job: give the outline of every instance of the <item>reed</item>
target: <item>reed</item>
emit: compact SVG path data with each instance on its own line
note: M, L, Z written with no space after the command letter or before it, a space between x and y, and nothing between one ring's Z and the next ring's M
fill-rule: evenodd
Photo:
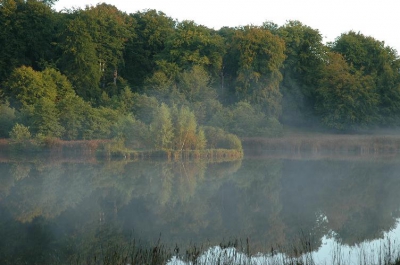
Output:
M174 160L178 161L183 160L195 160L224 161L229 161L243 158L243 151L235 149L216 149L194 150L132 150L118 146L110 140L79 140L67 141L48 137L43 139L39 142L31 140L22 146L7 139L0 139L0 156L13 155L20 157L34 156L37 155L50 157L53 159L60 159L71 156L83 158L87 159L92 158L97 158L102 160L121 159L135 160L140 159L159 159Z
M379 136L369 135L324 135L292 135L276 138L243 138L242 141L245 152L250 152L257 153L271 151L288 151L296 153L301 152L324 153L346 153L369 154L392 153L398 153L400 150L400 136L394 135Z
M101 159L129 159L133 160L142 159L160 159L180 161L183 160L197 160L220 161L228 161L240 159L243 157L243 152L238 150L232 149L217 149L195 150L179 151L181 150L151 150L137 151L122 149L109 150L107 149L99 149L97 152L97 157Z

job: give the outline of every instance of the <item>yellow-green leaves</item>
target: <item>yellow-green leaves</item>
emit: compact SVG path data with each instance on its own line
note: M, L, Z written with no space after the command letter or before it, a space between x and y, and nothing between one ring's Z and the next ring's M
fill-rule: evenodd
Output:
M240 99L248 100L250 103L260 105L265 113L275 117L279 117L281 110L280 102L281 98L281 94L279 90L279 84L282 79L280 70L286 57L284 53L285 49L284 41L279 37L272 34L269 30L258 27L251 26L247 26L236 31L234 38L234 44L233 49L237 50L238 58L238 66L236 82L236 91Z

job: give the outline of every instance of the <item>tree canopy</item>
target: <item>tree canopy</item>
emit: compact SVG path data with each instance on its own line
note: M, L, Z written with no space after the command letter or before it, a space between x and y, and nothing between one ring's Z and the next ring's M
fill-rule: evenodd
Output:
M306 127L312 125L342 131L375 128L379 126L396 127L400 125L400 62L397 51L372 37L351 31L343 33L332 43L324 44L320 32L298 21L289 21L281 26L268 21L260 26L248 25L214 30L189 20L178 21L157 10L149 10L128 14L106 3L56 13L51 7L54 1L23 0L6 0L0 6L0 104L2 129L0 137L8 137L10 131L17 123L28 127L32 136L43 135L72 140L122 137L132 145L137 141L127 136L126 128L130 128L139 135L151 135L158 127L166 130L157 143L158 148L177 148L181 142L168 135L182 135L180 124L186 124L191 135L201 138L208 134L201 127L214 126L242 136L263 136L280 135L283 125Z

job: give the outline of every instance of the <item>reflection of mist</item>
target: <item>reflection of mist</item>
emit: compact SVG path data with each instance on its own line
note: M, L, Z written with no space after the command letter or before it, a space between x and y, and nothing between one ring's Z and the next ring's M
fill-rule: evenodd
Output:
M82 251L89 254L103 240L111 239L119 244L123 244L136 237L149 244L160 238L167 245L179 244L182 249L191 244L203 244L216 245L225 240L238 240L249 239L251 252L268 251L273 247L301 244L304 239L311 243L312 249L325 249L324 243L334 239L348 245L355 246L361 242L384 237L386 232L395 227L399 212L398 192L400 184L397 174L400 168L397 163L365 161L265 159L248 159L244 160L208 163L204 161L119 161L108 163L77 164L63 163L50 164L42 163L0 163L0 179L2 184L0 190L0 238L18 237L22 238L30 234L29 227L42 227L42 238L60 250L68 250L70 254ZM21 244L31 244L35 241L16 242L7 248L9 254ZM9 229L11 223L15 229Z
M320 210L328 219L327 230L315 237L320 238L330 230L334 231L338 239L345 244L353 245L366 240L371 240L377 237L382 237L384 232L393 229L397 218L395 214L399 204L397 193L400 187L400 182L396 172L399 172L399 166L395 163L384 163L356 161L351 162L343 161L297 161L287 160L284 169L285 180L283 184L282 199L286 209L283 213L289 227L293 234L300 229L304 229L315 232L315 219L312 215Z

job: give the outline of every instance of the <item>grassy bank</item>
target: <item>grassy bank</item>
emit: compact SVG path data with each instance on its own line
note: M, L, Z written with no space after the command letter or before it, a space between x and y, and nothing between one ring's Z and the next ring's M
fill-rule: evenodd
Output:
M118 150L99 149L97 152L97 157L103 159L128 159L132 160L143 159L157 159L180 160L196 159L217 160L226 160L239 159L243 157L243 152L238 150L232 149L217 149L195 150L184 151L168 150L150 150L142 151L122 150Z
M53 159L58 159L71 158L83 160L92 160L95 156L98 149L108 141L106 140L84 140L66 141L54 138L47 138L42 141L29 140L20 142L15 142L8 139L0 139L0 158L31 158L39 156L46 157Z
M51 157L53 159L59 159L71 157L88 160L93 159L107 160L112 159L126 159L130 160L145 159L158 159L181 160L195 159L218 160L233 160L243 158L243 151L235 149L216 149L194 150L183 151L179 150L131 150L115 146L111 140L90 140L68 141L52 138L47 138L41 142L31 140L22 142L16 142L6 139L0 139L0 158L5 157L21 156L28 157L34 157L38 155Z

